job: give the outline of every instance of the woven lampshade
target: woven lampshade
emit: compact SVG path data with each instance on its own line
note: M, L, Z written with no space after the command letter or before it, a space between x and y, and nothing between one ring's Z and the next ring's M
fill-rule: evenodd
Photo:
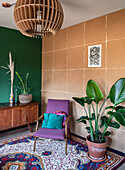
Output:
M49 36L54 34L54 36L56 32L59 31L62 25L64 16L63 14L63 10L59 1L57 0L17 0L17 1L14 8L14 17L15 23L17 27L20 31L23 34L30 37L39 37L40 35L41 39L43 37Z

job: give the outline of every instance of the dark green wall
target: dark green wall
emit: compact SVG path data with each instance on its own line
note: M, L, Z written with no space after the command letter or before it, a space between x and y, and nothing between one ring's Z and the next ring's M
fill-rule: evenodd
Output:
M32 93L34 102L35 101L39 101L40 103L41 97L41 63L42 47L42 43L41 39L35 39L27 37L21 34L19 31L2 27L0 27L0 65L7 66L7 63L9 63L9 52L11 52L13 60L14 60L15 64L15 69L19 72L22 77L25 77L26 73L29 72L29 86L32 87ZM10 88L10 74L6 75L6 70L0 67L0 103L9 102ZM16 75L15 76L15 85L18 79ZM14 93L15 91L15 86L14 88Z

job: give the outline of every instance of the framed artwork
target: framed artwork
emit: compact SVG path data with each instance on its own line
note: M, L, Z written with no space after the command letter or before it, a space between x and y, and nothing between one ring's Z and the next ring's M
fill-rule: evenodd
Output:
M98 45L88 46L88 67L101 67L101 44Z

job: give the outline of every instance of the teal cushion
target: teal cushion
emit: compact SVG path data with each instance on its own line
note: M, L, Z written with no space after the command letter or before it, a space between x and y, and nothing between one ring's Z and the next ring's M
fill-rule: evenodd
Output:
M49 114L48 113L44 113L44 117L42 125L43 128L47 128L48 121L49 117Z
M51 113L44 113L44 119L42 124L42 128L58 129L62 129L62 127L63 119L64 115L58 115Z

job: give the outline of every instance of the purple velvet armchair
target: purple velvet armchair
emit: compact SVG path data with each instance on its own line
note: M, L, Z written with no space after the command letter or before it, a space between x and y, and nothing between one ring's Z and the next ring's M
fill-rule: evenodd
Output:
M69 113L70 107L70 101L68 100L62 100L52 99L48 99L48 101L46 113L55 113L57 111L65 111L63 112L67 113L67 117L65 121L64 122L64 127L61 129L56 129L40 128L38 131L38 123L41 118L43 121L44 115L42 115L38 118L36 126L36 132L34 134L35 139L34 140L34 149L32 150L36 151L35 150L36 141L37 137L49 138L56 139L64 140L65 138L65 152L67 156L67 142L68 130L70 133L69 125L68 125L70 117L70 111Z

